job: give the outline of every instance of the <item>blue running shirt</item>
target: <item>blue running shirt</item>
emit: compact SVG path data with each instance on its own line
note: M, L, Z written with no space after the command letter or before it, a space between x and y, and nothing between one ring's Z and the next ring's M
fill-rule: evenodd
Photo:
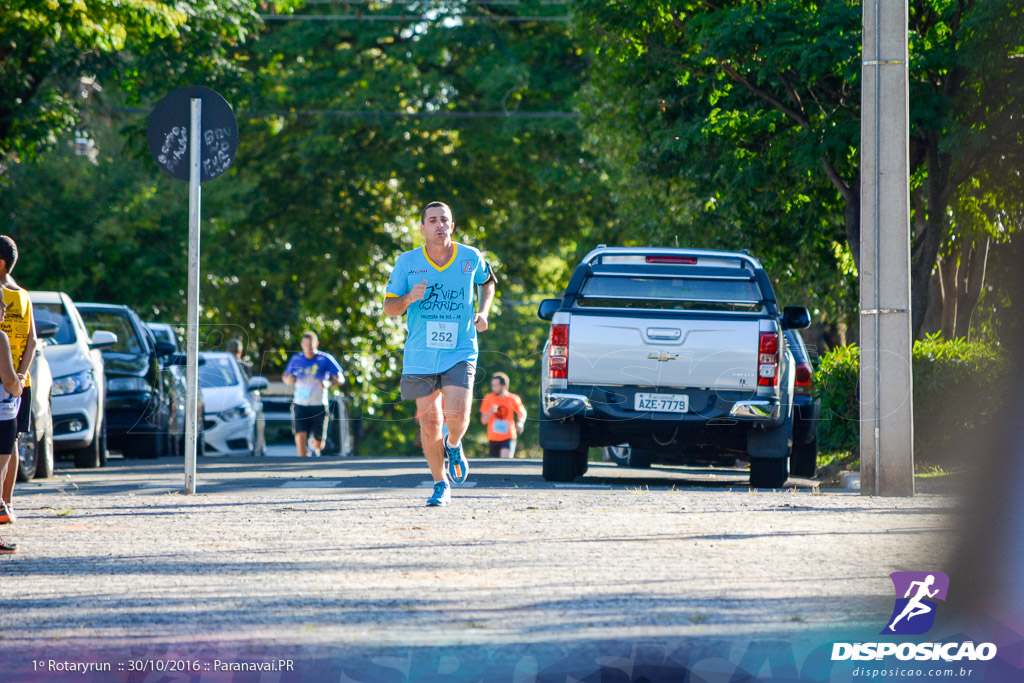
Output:
M475 286L485 284L492 276L490 266L477 249L455 242L452 256L448 263L438 266L430 260L424 247L402 253L397 260L387 285L386 294L388 298L404 296L417 284L427 281L427 290L423 299L412 304L407 311L407 334L403 362L403 374L421 375L442 373L464 361L476 364L478 356L477 332L473 322L475 311Z
M344 377L341 367L332 355L318 351L312 359L307 358L302 351L293 355L286 366L285 373L290 374L296 377L293 398L293 404L311 406L328 405L328 394L324 386L324 381L335 377L342 381Z

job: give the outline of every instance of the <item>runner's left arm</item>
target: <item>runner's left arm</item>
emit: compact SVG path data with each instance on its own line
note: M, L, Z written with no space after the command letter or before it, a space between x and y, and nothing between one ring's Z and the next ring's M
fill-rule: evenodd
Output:
M490 309L496 290L496 278L489 263L481 258L480 263L474 275L474 282L480 286L480 291L478 312L474 317L474 324L478 332L485 331L489 325L488 319Z
M517 426L517 432L521 433L524 430L527 417L527 412L521 400L516 396L516 412L518 417Z

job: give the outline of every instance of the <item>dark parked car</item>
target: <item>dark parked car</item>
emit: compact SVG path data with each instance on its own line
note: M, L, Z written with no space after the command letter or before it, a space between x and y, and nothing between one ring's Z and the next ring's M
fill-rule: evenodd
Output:
M113 331L119 342L103 351L107 394L105 408L108 440L111 449L121 451L125 457L153 458L183 452L185 427L183 404L185 400L184 371L179 367L184 360L171 343L159 342L129 306L88 303L76 305L88 329L100 329Z
M817 431L820 414L820 398L815 395L814 370L805 344L800 334L795 330L785 330L786 343L793 356L796 366L793 401L794 405L793 444L790 462L790 471L794 476L813 477L816 473L816 465L818 452Z

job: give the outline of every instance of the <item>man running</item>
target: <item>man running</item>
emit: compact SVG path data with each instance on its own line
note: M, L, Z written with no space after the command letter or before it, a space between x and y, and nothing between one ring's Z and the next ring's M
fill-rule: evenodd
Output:
M343 386L344 377L340 366L335 358L329 354L318 351L318 338L314 332L308 331L302 335L301 344L303 351L292 356L287 365L282 378L286 385L294 385L292 407L293 429L299 457L307 457L307 442L312 435L312 457L319 457L324 445L328 416L328 387L333 386Z
M492 375L491 384L492 392L483 398L480 407L480 422L487 427L490 457L513 458L515 453L517 435L524 430L527 413L519 396L508 390L509 378L505 373L497 372Z
M934 609L929 605L923 602L923 598L933 598L939 591L938 587L933 591L928 591L935 581L935 576L929 574L924 581L919 581L911 582L904 596L910 599L903 610L893 621L888 627L889 630L895 632L895 625L905 617L908 621L914 617L931 612ZM911 599L910 594L914 591L915 586L918 587L915 595Z
M426 503L430 506L446 506L450 500L449 478L458 483L464 482L468 474L468 463L460 443L469 426L472 389L478 355L477 333L488 329L488 317L497 282L489 265L477 249L451 241L455 225L450 208L442 202L431 202L422 211L420 229L427 243L421 248L402 253L397 260L386 288L384 314L390 318L407 314L407 337L404 351L401 395L404 400L416 399L421 424L423 448L434 482L433 493ZM481 286L478 311L474 312L475 286ZM448 429L442 430L442 411ZM446 478L444 458L448 461Z

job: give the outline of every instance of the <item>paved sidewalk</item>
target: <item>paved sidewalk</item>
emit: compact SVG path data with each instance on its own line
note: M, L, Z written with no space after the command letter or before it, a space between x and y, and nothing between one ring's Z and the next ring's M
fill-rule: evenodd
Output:
M889 572L938 566L957 538L951 498L931 494L909 499L876 499L848 493L817 493L807 488L775 492L747 492L742 471L708 478L701 471L657 470L647 473L599 464L575 487L556 487L539 479L539 462L474 460L470 488L457 489L450 508L426 509L425 467L419 459L316 459L312 460L228 459L202 460L198 496L181 496L181 460L113 461L106 470L61 470L54 479L16 489L17 524L3 530L20 544L20 553L0 559L5 609L0 613L1 649L86 639L93 647L128 642L272 642L278 644L420 645L529 643L792 631L881 623L892 608Z

